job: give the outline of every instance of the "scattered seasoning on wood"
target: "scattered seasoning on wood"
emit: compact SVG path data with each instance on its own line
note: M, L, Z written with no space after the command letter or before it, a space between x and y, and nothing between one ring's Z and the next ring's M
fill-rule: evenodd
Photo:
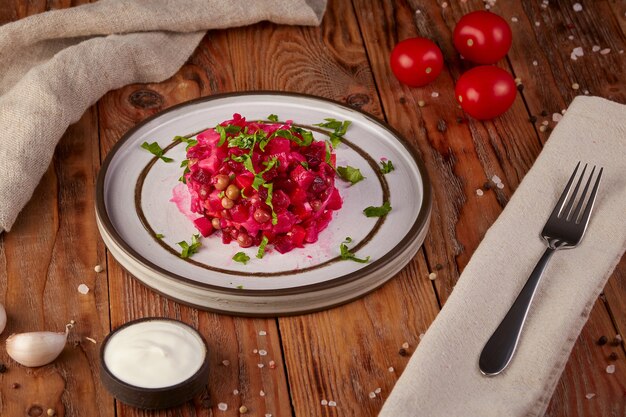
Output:
M584 396L588 399L591 399L597 395L594 393L589 393Z
M18 389L20 388L20 384L18 383L13 383L11 386L12 389Z
M575 12L579 12L583 10L583 6L579 3L576 3L573 5L573 9Z
M598 339L596 343L600 346L601 346L605 345L608 341L608 339L607 337L603 335Z
M388 372L393 373L395 371L394 367L389 367L388 370Z
M267 332L263 330L262 330L258 332L259 336L266 336L267 334Z
M266 413L264 417L273 417L271 413L267 413L267 415Z
M374 392L376 393L374 394L380 394L382 390L379 386L378 388L376 388Z
M86 295L89 291L90 290L88 286L85 284L80 284L77 289L80 294Z
M99 273L103 271L104 270L102 266L101 265L97 265L94 267L94 271L97 273Z
M595 52L597 52L601 50L601 47L597 45L595 45L592 47L592 51Z
M534 124L535 122L536 124L537 118L537 117L533 115L532 114L529 118L529 122Z
M230 361L228 360L223 360L222 363L223 366L228 366L230 365Z
M233 391L233 395L237 395L239 394L239 390L238 389L234 389Z
M424 100L419 100L418 102L418 106L420 107L424 107L426 103L425 102Z
M274 369L276 368L276 364L275 361L271 360L268 364L270 368L270 369Z
M434 99L435 98L439 97L439 93L437 92L432 92L431 95Z
M612 361L616 361L618 358L618 357L617 353L613 352L609 355L608 359Z
M546 120L545 120L541 122L542 126L548 126L549 122Z
M400 356L404 356L403 357L407 356L407 354L408 354L406 349L404 348L400 348L398 352Z
M409 348L409 344L408 342L404 342L401 347L405 349L408 349Z
M376 394L374 392L370 392L368 395L370 399L372 399L376 398Z
M329 407L336 407L337 405L338 404L334 401L329 401L328 404Z
M218 406L217 406L220 411L226 411L228 410L228 406L227 404L222 402L223 403L219 403Z
M622 343L622 339L621 335L617 334L613 340L611 344L614 346L618 346Z
M610 53L611 49L607 48L600 51L601 56L602 55L605 55L609 53Z
M522 92L524 89L524 85L522 84L518 84L517 86L517 90L520 92Z
M425 334L424 333L420 333L419 337L420 341L424 338Z
M615 371L615 365L608 365L606 368L606 373L611 374L613 374Z
M541 25L540 21L535 21L535 26L538 27Z
M428 277L431 281L433 281L437 278L437 274L433 272L431 272Z
M257 364L258 368L263 368L264 366L264 364L263 363L259 363Z
M539 129L541 132L545 132L547 129L548 128L544 125L543 125L539 127Z
M435 266L435 270L441 270L443 269L443 265L439 263L438 262Z
M263 397L267 394L262 390L260 390L259 394L262 398Z
M480 197L484 195L484 193L482 189L476 189L476 195Z
M447 126L446 122L442 119L439 119L437 123L437 127L438 131L443 132L444 132L447 130Z
M254 349L253 352L253 354L258 354L258 349Z
M51 417L55 416L56 414L55 410L54 410L50 408L50 409L47 410L46 414Z
M538 61L534 60L533 59L532 65L534 66L538 66Z
M266 356L268 352L265 350L259 350L258 352L260 356Z
M324 406L328 405L328 401L326 399L322 399L320 403L323 407Z
M1 363L0 364L0 374L2 374L6 372L7 370L7 368L5 364Z
M244 405L242 405L239 409L239 413L242 414L244 414L248 412L248 408Z
M97 344L97 341L94 339L90 337L85 337L85 339L93 343L93 344Z
M518 22L518 18L514 16L515 17L511 17L511 20L513 23L517 23Z
M496 183L496 187L499 189L503 189L504 188L504 184L501 182L497 184Z

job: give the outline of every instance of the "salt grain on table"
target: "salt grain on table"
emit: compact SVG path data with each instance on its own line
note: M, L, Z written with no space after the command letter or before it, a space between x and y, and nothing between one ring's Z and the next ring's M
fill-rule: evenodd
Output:
M103 267L101 265L97 265L94 267L94 271L97 273L99 273L103 271Z
M338 404L334 401L329 401L328 404L328 406L333 407L334 407Z
M89 291L89 287L85 284L80 284L77 289L80 294L86 295Z
M503 183L499 183L495 186L499 189L503 189L504 188L504 184Z
M380 387L378 388L376 388L374 392L376 393L374 394L380 394L382 390Z
M601 47L597 45L595 45L592 47L592 51L595 52L596 52L600 51Z
M264 364L263 363L259 363L257 364L258 368L263 368L264 366Z
M532 63L533 66L538 66L538 63L535 59Z
M320 403L323 407L324 406L328 405L328 401L326 399L322 399Z
M409 344L408 342L404 342L401 347L405 349L408 349L409 348Z
M476 191L476 195L479 196L483 196L484 194L483 190L481 189L477 189Z
M376 394L373 392L371 392L368 394L369 398L373 399L376 398Z
M518 18L517 17L513 17L512 16L511 21L515 23L518 22Z
M615 371L615 365L608 365L606 368L606 373L611 374L613 374Z
M535 26L539 27L541 24L539 21L535 21Z
M393 367L389 367L388 370L390 373L393 373L395 369Z
M230 365L230 361L228 360L223 360L222 363L224 366L228 366Z
M602 50L601 49L600 54L605 55L609 53L610 53L611 50L608 48Z
M562 119L563 115L559 113L554 113L552 116L552 120L557 123Z
M439 95L439 93L437 92L432 92L431 95L433 98L437 98Z
M258 352L260 356L265 356L267 355L267 351L265 350L259 350Z
M584 396L588 399L591 399L597 395L594 393L589 393Z
M258 332L259 336L263 336L267 335L267 332L263 330L262 330Z
M579 3L575 3L573 6L573 10L577 12L579 12L583 10L583 8L581 4Z
M225 403L219 403L218 405L218 409L221 411L227 411L228 407L229 406Z
M264 391L262 389L259 393L260 396L263 397L266 395Z

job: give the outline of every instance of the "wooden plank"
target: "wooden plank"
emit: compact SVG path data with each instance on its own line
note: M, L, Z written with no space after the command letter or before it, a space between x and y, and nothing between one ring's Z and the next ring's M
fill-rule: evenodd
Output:
M99 354L98 347L85 338L89 337L101 342L109 328L106 276L94 272L94 266L103 261L104 249L99 239L93 211L94 177L99 165L97 116L95 108L90 108L78 123L70 127L57 148L53 162L12 231L0 238L3 249L0 280L4 302L9 315L9 323L4 334L43 330L62 331L70 320L75 320L76 324L64 353L53 364L35 369L25 368L10 360L4 349L0 350L0 361L9 367L9 371L0 377L3 402L0 414L10 416L53 409L59 415L75 416L85 414L96 416L112 415L114 411L100 383L98 370ZM85 296L76 289L81 284L86 284L90 290Z
M404 342L409 342L411 352L439 309L421 252L406 269L381 289L358 301L320 313L279 319L285 358L289 374L292 405L297 416L326 416L336 410L337 415L375 416L391 387L408 360L408 356L399 356L398 351ZM349 2L330 2L321 28L277 27L262 23L263 30L253 27L229 32L234 73L238 90L267 89L304 92L334 99L362 109L380 117L382 113L353 9ZM368 394L381 387L381 394L371 399ZM337 402L336 407L321 404L322 400ZM260 65L265 56L267 65Z
M274 319L249 319L237 318L198 311L158 295L141 284L121 268L113 258L109 256L111 319L113 329L132 319L149 316L170 317L179 319L197 328L206 339L209 345L210 376L208 383L208 395L198 396L194 401L170 411L155 412L150 415L170 415L173 411L182 416L208 416L218 412L226 416L236 416L240 406L244 404L253 415L290 416L291 412L277 324ZM99 102L102 140L102 151L103 157L124 132L145 118L170 106L186 100L215 93L232 91L235 87L232 79L227 32L211 32L202 42L188 63L170 79L158 84L131 85L108 94ZM117 412L119 416L139 416L145 413L118 403ZM228 404L228 412L222 413L216 406L222 402ZM262 358L253 351L263 349L269 354ZM268 364L272 359L277 366L272 369ZM258 335L261 330L267 332L265 336ZM260 369L259 363L267 365Z

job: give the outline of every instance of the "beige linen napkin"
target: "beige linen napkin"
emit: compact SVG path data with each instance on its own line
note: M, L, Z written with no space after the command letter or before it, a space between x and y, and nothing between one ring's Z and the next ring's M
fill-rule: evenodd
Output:
M50 163L56 144L69 125L79 120L85 110L108 91L132 83L158 82L168 78L183 65L203 37L206 30L247 25L266 20L281 24L319 25L326 7L325 0L101 0L96 3L58 11L52 11L0 26L0 232L10 229L19 212L31 197L38 182Z
M598 296L626 248L626 106L595 97L579 97L574 100L563 119L559 122L532 168L527 174L500 216L487 233L465 269L447 302L425 335L378 417L451 417L530 417L543 415L575 342ZM483 346L508 310L546 247L538 236L578 160L605 167L603 178L587 233L578 248L556 252L546 271L531 309L515 356L504 373L494 377L483 377L478 368L478 359ZM607 364L597 363L600 369Z

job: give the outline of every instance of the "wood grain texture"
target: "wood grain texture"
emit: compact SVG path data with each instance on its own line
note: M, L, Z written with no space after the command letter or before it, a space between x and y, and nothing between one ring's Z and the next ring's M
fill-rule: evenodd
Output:
M3 397L0 414L9 416L36 415L39 409L52 409L59 415L76 415L80 412L95 416L108 416L114 412L99 381L98 370L99 351L86 337L101 341L109 331L108 292L106 275L97 274L93 267L103 260L104 248L99 240L93 211L94 175L99 165L97 113L92 107L77 124L70 127L58 146L53 163L12 231L1 239L4 254L1 286L4 296L4 303L9 315L9 323L2 337L2 343L8 334L42 330L63 331L70 320L76 320L67 348L54 364L35 369L24 368L10 359L3 348L0 352L0 361L9 367L9 371L1 376ZM90 290L88 294L80 294L76 288L81 284L86 284Z

